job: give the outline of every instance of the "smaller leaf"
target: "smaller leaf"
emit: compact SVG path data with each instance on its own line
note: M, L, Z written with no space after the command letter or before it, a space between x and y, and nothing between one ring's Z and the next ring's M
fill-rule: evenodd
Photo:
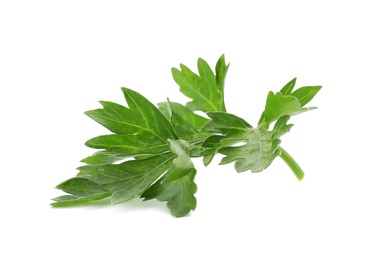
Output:
M202 146L204 159L203 160L205 165L209 164L217 152L226 156L221 159L220 164L225 164L235 162L234 166L237 172L243 172L249 170L252 172L258 172L267 168L280 153L277 149L280 143L279 137L288 131L293 126L286 123L291 116L284 116L279 118L271 132L261 124L255 129L244 120L234 115L223 112L209 112L208 115L212 120L205 125L204 129L211 131L215 131L216 134L206 139ZM292 97L290 99L296 99ZM278 94L282 96L279 92Z
M203 59L199 58L197 64L199 76L183 64L180 64L180 70L172 67L172 74L175 81L180 87L181 92L192 100L185 105L193 111L199 110L204 112L215 111L225 111L224 98L224 80L228 67L224 62L224 55L219 60L216 67L217 71L216 76L208 64Z
M175 102L169 102L170 107L171 105L173 115L183 119L183 121L187 122L197 130L200 131L202 128L209 120L206 118L194 113L193 111L188 108L187 107Z
M183 140L169 140L172 153L176 155L176 157L173 161L172 167L156 182L145 191L141 196L145 200L153 199L155 198L160 201L166 201L171 214L176 217L186 216L191 210L195 210L196 206L196 199L194 195L198 189L194 181L196 171L190 157L190 144Z
M217 62L215 69L216 73L216 80L219 87L223 90L224 88L224 83L229 66L229 64L227 65L225 61L225 57L226 56L222 55Z
M290 130L293 126L293 124L287 124L287 123L290 118L290 116L284 116L280 118L279 118L275 124L272 131L272 139L279 139L281 136L290 131Z
M107 191L98 184L88 179L79 177L74 177L60 184L55 188L57 188L69 194L71 194L80 197L87 197L91 196L105 193Z
M103 107L102 109L98 109L92 110L85 112L85 114L114 133L123 134L131 134L139 131L142 128L138 126L139 122L136 122L140 117L138 113L127 108L123 106L112 102L104 101L99 102Z
M221 135L214 135L209 137L203 142L202 146L201 153L203 157L203 163L205 166L209 165L216 154L218 149L221 147L222 147L221 142L223 140L225 140L225 136Z
M87 157L81 160L81 162L91 165L98 165L111 164L124 159L128 157L128 155L120 155L120 154L107 151L99 151L90 156Z
M157 104L160 110L171 122L177 135L178 135L180 139L186 140L190 142L199 141L203 140L208 137L210 133L201 131L202 127L209 121L208 119L196 114L191 110L185 106L178 103L168 101L167 102Z
M78 199L78 197L73 195L64 195L51 199L58 202L69 201Z
M127 88L122 88L123 93L131 111L135 111L138 112L139 116L137 120L137 127L149 131L157 137L158 139L165 140L169 138L175 139L176 136L172 127L169 121L165 117L159 110L159 109L143 96L137 92Z
M284 96L282 93L278 92L275 94L269 91L263 115L266 121L267 127L273 122L280 118L280 117L289 115L290 116L298 114L302 112L300 102L295 97L291 96Z
M291 94L296 83L296 79L298 78L295 78L293 79L284 86L280 91L284 96L289 95Z
M238 146L220 148L218 151L220 153L226 155L222 160L220 164L225 164L235 162L235 168L237 172L243 172L249 170L252 172L259 172L267 168L273 161L277 154L273 152L274 150L274 145L272 141L272 137L271 133L264 130L254 129L246 133L248 134L243 141L245 141L242 145Z
M227 113L228 112L208 112L207 114L212 120L210 121L204 126L202 130L205 131L221 132L224 129L230 129L241 130L245 131L250 128L252 128L253 127L249 124L243 119L235 115Z
M197 187L194 181L194 178L196 173L195 169L191 170L188 174L182 177L170 182L166 182L165 179L167 176L169 179L171 172L174 170L172 169L163 177L158 181L151 186L141 197L145 200L156 199L159 201L166 201L171 214L176 217L181 217L186 215L196 208L197 203L196 199L194 195L197 191Z
M314 97L319 91L322 87L320 86L304 86L306 87L302 87L294 91L291 95L292 96L296 97L300 103L302 107L311 101Z
M221 99L224 100L224 86L226 75L230 64L226 65L224 54L219 59L217 63L215 68L216 76L216 81L218 86L218 90L220 91L222 96ZM223 101L223 106L221 111L226 111L225 103Z
M105 198L111 196L112 192L106 192L104 193L90 196L86 197L81 197L68 195L64 195L53 199L52 200L56 201L50 204L50 205L54 207L62 207L73 206L86 203L93 201L100 200Z
M124 155L128 156L132 155L149 154L156 154L161 153L168 150L168 143L158 138L153 134L149 131L143 130L135 134L121 134L105 135L96 137L89 140L84 144L89 147L99 149L104 149L110 152L116 153L120 155Z
M194 166L190 158L190 145L187 141L181 140L170 140L169 138L170 148L171 152L177 156L173 161L174 170L171 173L171 174L166 177L164 181L166 182L170 182L180 178L186 175L191 171L194 170Z

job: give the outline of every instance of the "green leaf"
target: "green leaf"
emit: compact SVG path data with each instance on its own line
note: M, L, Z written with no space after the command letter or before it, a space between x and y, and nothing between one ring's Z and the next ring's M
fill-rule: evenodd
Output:
M223 106L221 111L226 111L224 100L224 86L226 75L229 67L229 63L228 66L225 61L225 57L223 54L219 59L216 65L215 72L216 70L216 80L218 87L218 89L221 93L221 98L223 101Z
M164 173L170 168L172 160L175 159L173 155L169 153L164 154L139 160L132 160L124 162L120 164L113 164L94 166L84 166L77 168L81 171L77 175L82 178L86 178L100 185L104 189L112 192L111 202L115 204L123 202L139 196L154 182Z
M172 67L172 74L175 81L180 87L181 92L192 100L185 105L193 111L198 110L205 112L212 111L225 111L224 96L224 81L228 68L225 64L223 55L219 60L216 67L216 76L213 72L207 62L200 58L198 60L198 69L199 75L196 74L183 64L180 64L180 70Z
M293 126L293 124L287 124L287 123L290 118L290 116L284 116L280 118L279 118L275 124L271 132L272 132L273 139L278 139L286 133L290 131L290 130Z
M67 193L80 197L85 197L105 193L103 192L107 191L98 184L90 180L85 178L76 177L68 180L58 185L56 188L61 190Z
M85 113L96 121L116 134L136 134L142 132L149 132L157 138L164 142L169 138L175 139L176 137L173 129L170 123L160 111L150 102L143 96L136 92L126 88L122 88L124 95L129 106L129 108L111 102L103 101L99 102L103 105L103 109L99 109L88 111Z
M125 156L145 154L156 154L164 152L168 150L168 142L158 138L150 132L145 130L143 130L135 134L117 134L100 136L93 138L89 140L85 143L88 147L99 149L105 149L109 152Z
M280 93L284 95L284 96L289 95L292 93L293 89L295 86L297 78L294 78L284 86L280 91Z
M181 217L186 215L196 208L197 201L194 195L197 191L197 187L194 181L194 178L197 171L193 170L183 177L170 182L165 182L165 177L170 175L171 171L157 182L150 187L142 196L145 200L156 199L159 201L167 202L167 206L172 215L176 217Z
M208 115L212 120L210 121L204 126L203 131L208 131L214 133L214 135L210 136L203 142L202 147L203 162L206 167L212 160L220 148L234 145L242 141L247 131L253 128L246 121L232 114L224 112L209 112ZM223 135L218 134L222 133Z
M66 195L55 198L55 202L50 204L55 207L70 206L85 203L96 200L99 200L108 197L112 194L100 185L86 178L74 177L58 185L56 188L73 195Z
M174 169L171 173L170 176L165 179L166 182L170 182L180 178L186 175L191 171L195 170L193 163L191 160L190 155L191 146L187 141L181 140L170 140L169 138L171 152L177 156L173 161L173 165Z
M130 109L133 111L138 111L139 116L138 125L141 128L151 132L159 138L159 139L166 140L170 138L175 139L176 137L173 129L169 121L165 117L158 109L157 107L150 102L144 97L140 94L130 89L122 88L125 97Z
M140 120L139 113L131 110L123 106L112 102L104 101L99 102L104 108L88 111L84 113L114 133L123 134L132 134L139 131L142 127L138 126Z
M202 127L209 121L208 119L196 114L191 110L185 106L178 103L167 101L167 102L158 104L160 111L170 120L173 127L178 137L181 139L187 140L191 142L195 142L203 140L208 137L211 133L201 131Z
M78 168L80 171L77 176L59 185L58 188L71 195L58 197L52 206L70 206L95 200L110 196L113 204L124 202L139 196L155 182L166 172L173 167L173 161L176 157L170 150L171 145L168 140L177 139L176 134L171 123L160 110L138 93L128 89L122 88L129 108L110 102L102 101L103 109L92 110L86 113L91 117L116 134L95 137L86 142L87 146L98 149L104 149L81 161L89 164ZM135 158L118 164L114 164L133 155ZM196 122L203 121L197 118ZM171 171L175 173L179 171Z
M233 162L237 172L243 172L249 170L252 172L258 172L267 168L280 153L276 150L280 143L279 137L283 135L285 132L289 131L292 125L285 124L290 117L282 117L275 125L272 131L270 131L264 127L260 126L253 128L244 120L234 115L223 112L211 112L207 114L213 120L205 125L205 130L214 130L221 135L216 135L209 138L203 143L204 154L206 159L203 160L207 165L216 153L220 153L226 155L222 159L220 164L225 164Z
M302 107L311 101L321 88L321 86L305 86L307 87L302 87L296 90L292 93L291 92L291 96L296 97L300 103Z
M172 168L162 177L140 196L145 200L156 199L160 201L166 201L171 214L176 217L186 216L191 210L195 210L196 206L196 199L194 195L198 189L194 181L196 171L190 157L190 144L183 140L170 140L171 150L177 157L173 161Z
M123 155L116 153L111 152L103 150L104 151L99 151L90 156L87 157L81 160L81 162L91 165L98 165L107 164L111 164L129 157L129 155Z
M204 141L200 150L200 153L203 157L203 162L205 166L209 165L212 161L214 157L217 153L218 149L223 146L222 142L229 139L228 138L227 136L219 135L214 135L209 137ZM236 142L234 138L232 144L239 142L239 138Z
M204 126L203 131L211 131L216 132L225 131L225 129L233 129L242 131L246 131L248 129L253 127L249 124L243 119L235 115L224 112L210 112L206 114L213 120L210 121Z
M263 113L267 127L273 122L283 116L290 116L298 114L302 112L300 103L296 97L290 96L284 96L282 93L278 92L275 95L273 92L269 92L266 103L264 112Z
M195 130L200 131L205 124L210 120L206 118L196 114L191 110L185 106L175 102L169 102L167 103L171 108L172 112L172 116L178 121L181 120L184 122L186 122L192 126Z
M80 198L78 196L70 195L64 195L51 199L57 202L61 202L68 201L77 200L75 199Z
M169 150L168 138L177 138L173 128L171 124L155 105L151 103L144 97L136 92L126 88L122 88L124 95L129 106L129 108L110 102L102 101L103 109L92 110L85 113L116 134L99 136L91 139L86 142L87 146L98 149L105 149L81 161L93 165L113 163L130 156L153 154L159 154Z
M220 164L225 164L235 162L234 166L237 172L242 172L250 170L252 172L259 172L267 168L272 162L278 154L274 151L275 144L272 140L271 132L262 131L255 129L247 133L243 140L245 141L242 145L231 147L223 147L218 150L218 152L225 155Z
M100 200L108 197L113 193L106 192L104 193L90 196L86 197L81 197L68 195L64 195L53 199L52 200L56 201L50 204L50 205L54 207L62 207L73 206L88 203L92 201Z

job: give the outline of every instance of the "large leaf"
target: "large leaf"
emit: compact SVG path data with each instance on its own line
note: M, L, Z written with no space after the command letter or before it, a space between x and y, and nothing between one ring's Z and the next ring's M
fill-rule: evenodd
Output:
M198 110L206 112L211 111L225 111L224 94L224 80L229 66L225 64L224 55L218 60L216 67L216 75L204 59L199 58L197 63L199 76L196 74L183 64L180 64L180 70L176 68L172 68L172 74L175 81L180 87L180 91L192 100L185 105L194 111Z
M183 140L173 140L169 139L170 147L170 151L162 154L142 159L129 160L119 164L91 165L82 166L78 168L80 171L76 177L72 178L56 187L72 195L66 195L56 198L54 203L50 204L56 207L69 206L100 199L111 196L111 200L113 204L121 203L140 196L146 199L150 199L155 198L160 201L166 201L169 209L172 215L178 217L183 216L187 214L196 207L196 200L194 195L197 189L194 179L196 171L190 157L190 151L191 147L189 143Z

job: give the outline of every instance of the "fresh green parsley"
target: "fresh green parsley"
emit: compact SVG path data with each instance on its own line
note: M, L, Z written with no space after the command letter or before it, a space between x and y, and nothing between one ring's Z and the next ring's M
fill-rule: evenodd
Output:
M172 68L172 74L182 93L192 100L185 105L169 101L154 105L139 93L127 88L121 88L128 106L106 101L99 102L104 108L87 111L85 114L112 132L112 134L99 136L86 141L86 146L97 149L96 153L82 160L85 165L78 167L79 172L75 177L61 183L56 187L68 194L53 199L52 207L63 207L86 203L109 197L113 205L139 197L145 200L155 199L166 202L171 214L176 217L185 216L197 207L195 195L197 187L194 181L196 173L192 158L201 157L206 167L218 153L224 155L220 164L234 163L237 172L259 172L267 168L277 156L282 158L288 165L298 179L302 180L304 176L303 171L293 158L280 145L280 137L289 131L293 125L288 123L289 117L317 108L315 107L305 107L320 90L322 86L307 86L295 89L296 77L288 83L278 92L269 92L264 110L256 126L251 125L243 119L227 112L224 100L224 83L229 66L223 54L216 63L215 74L206 61L198 59L198 75L181 63L180 69ZM205 112L205 116L201 116L193 111Z

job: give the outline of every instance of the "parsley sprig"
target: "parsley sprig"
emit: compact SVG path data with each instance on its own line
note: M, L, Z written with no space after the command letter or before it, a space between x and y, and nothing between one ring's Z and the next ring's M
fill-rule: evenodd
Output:
M295 89L296 77L288 83L278 92L269 92L264 110L256 126L251 125L243 119L226 111L224 96L224 82L229 67L223 54L216 63L215 74L206 61L198 59L198 75L181 63L180 69L172 68L172 74L182 93L192 100L185 105L168 100L156 106L139 93L127 88L122 88L128 107L107 101L101 101L102 108L85 112L88 116L112 132L111 134L95 137L85 143L88 147L99 149L96 153L82 160L85 165L78 167L79 173L74 177L61 183L56 187L68 194L53 199L52 207L61 207L81 204L110 197L112 204L117 204L139 197L145 200L155 199L166 202L171 214L176 217L185 216L197 207L195 195L197 188L194 179L197 172L191 158L202 157L206 167L218 153L224 155L220 164L234 163L237 172L259 172L266 169L277 156L284 160L299 180L303 180L304 174L298 163L280 146L280 137L289 131L293 125L288 123L290 117L316 108L314 107L305 107L319 91L322 86L307 86ZM204 112L206 116L201 116L194 111Z

